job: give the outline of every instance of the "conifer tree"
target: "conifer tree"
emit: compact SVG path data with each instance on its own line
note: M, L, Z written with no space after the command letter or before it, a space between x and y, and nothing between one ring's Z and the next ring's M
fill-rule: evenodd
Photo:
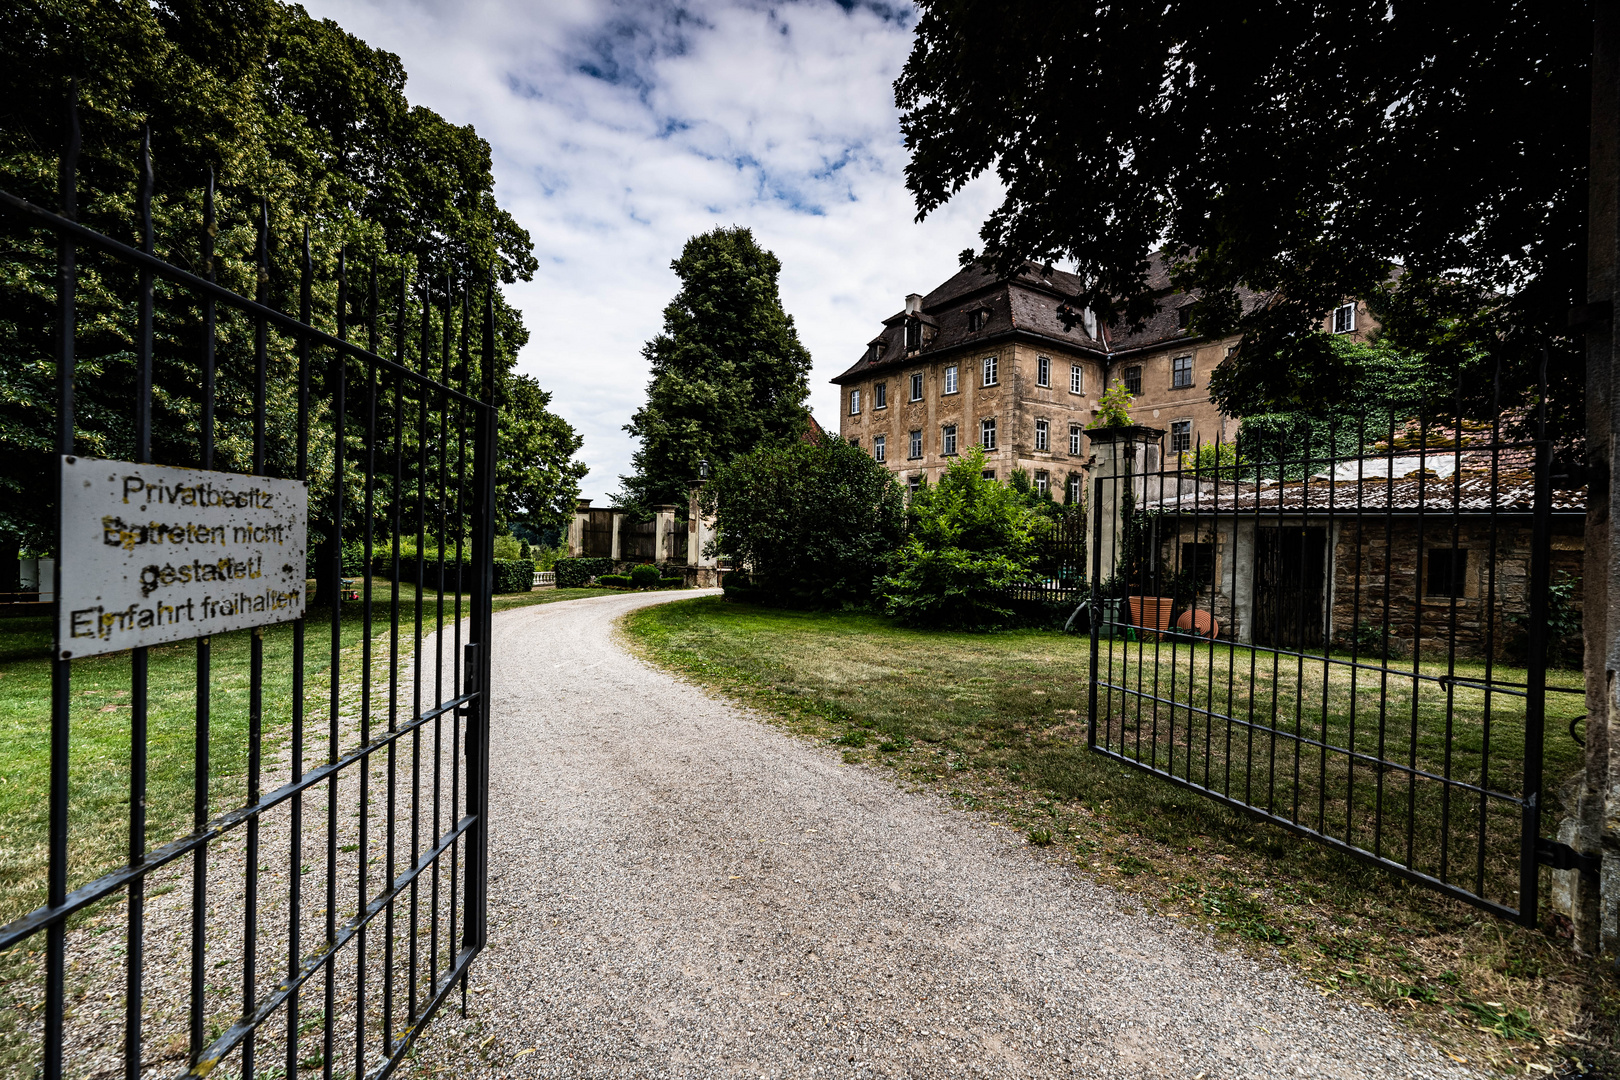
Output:
M778 287L780 260L759 246L748 228L718 228L690 239L672 265L683 286L664 311L664 330L642 350L651 370L647 400L624 428L641 442L632 458L633 474L621 478L620 505L643 511L659 503L685 504L689 483L698 477L700 460L708 459L715 467L757 447L799 438L806 430L810 357L781 303Z

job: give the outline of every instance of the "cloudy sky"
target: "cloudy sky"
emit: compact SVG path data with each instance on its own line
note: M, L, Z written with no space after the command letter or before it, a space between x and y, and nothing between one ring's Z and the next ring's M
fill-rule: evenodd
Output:
M745 225L783 261L782 298L814 360L811 405L819 419L836 428L836 393L826 380L849 365L909 291L926 292L955 271L957 252L977 244L977 229L999 194L993 180L982 180L920 226L902 178L905 160L891 88L909 51L914 14L909 4L700 0L683 5L655 0L305 0L307 9L402 57L409 74L408 97L458 123L472 123L493 148L498 197L533 236L541 269L510 293L534 336L518 364L554 393L553 406L584 435L583 457L591 469L582 494L603 504L627 469L634 443L621 428L643 400L648 372L640 348L661 327L661 311L679 286L669 266L688 237L717 225Z

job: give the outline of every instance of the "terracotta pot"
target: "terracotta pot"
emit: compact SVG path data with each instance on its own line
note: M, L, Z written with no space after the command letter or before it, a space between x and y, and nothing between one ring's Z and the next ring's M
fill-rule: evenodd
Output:
M1156 597L1136 596L1129 596L1128 601L1131 624L1162 633L1170 628L1174 602L1172 597L1160 596Z
M1220 625L1210 612L1206 610L1188 609L1178 617L1175 624L1178 629L1211 639L1218 637L1220 630Z

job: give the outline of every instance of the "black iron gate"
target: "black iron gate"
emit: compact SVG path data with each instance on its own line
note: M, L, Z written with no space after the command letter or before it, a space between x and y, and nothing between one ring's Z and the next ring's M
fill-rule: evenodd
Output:
M1471 422L1462 411L1457 407L1359 420L1356 431L1318 431L1320 450L1303 440L1297 457L1266 457L1241 441L1202 446L1145 473L1132 466L1162 433L1144 427L1102 434L1093 491L1092 579L1096 587L1088 739L1093 750L1515 921L1534 925L1538 914L1539 864L1586 870L1576 853L1541 836L1544 764L1575 772L1581 759L1563 729L1581 708L1578 671L1548 684L1548 640L1556 535L1567 570L1577 575L1585 493L1552 489L1547 438L1507 438L1501 420Z
M4 1060L34 1076L208 1074L223 1063L231 1074L386 1076L406 1053L485 944L489 655L494 445L494 283L471 268L420 272L414 259L377 249L362 257L311 246L307 224L297 280L274 280L267 202L254 223L214 221L211 179L190 241L154 254L150 148L142 146L135 248L77 223L78 124L71 110L60 176L60 215L0 191L15 275L6 283L8 342L28 342L34 317L54 348L26 361L54 376L54 453L40 447L41 469L83 455L302 480L309 484L311 573L318 586L306 620L81 660L58 649L50 667L48 843L37 907L0 928L0 1007L27 1020L0 1038ZM127 843L101 854L97 839L124 826L76 808L98 797L93 770L127 776ZM127 750L100 764L86 757L96 714L128 717ZM423 587L425 567L477 566L466 595ZM258 239L245 250L215 252L215 236L232 227ZM282 312L273 297L297 298L298 317ZM229 272L249 283L239 292L218 281Z

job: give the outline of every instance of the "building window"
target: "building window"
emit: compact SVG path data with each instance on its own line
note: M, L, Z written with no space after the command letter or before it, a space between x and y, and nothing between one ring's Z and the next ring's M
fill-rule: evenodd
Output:
M1050 485L1048 472L1040 470L1034 472L1034 484L1036 491L1040 494L1044 495L1048 493Z
M1083 426L1077 423L1071 423L1069 427L1069 454L1079 456L1082 451L1082 436Z
M873 405L874 409L886 409L886 382L880 382L875 384L874 389L874 398Z
M1050 372L1051 362L1049 358L1040 355L1037 360L1037 385L1041 387L1050 387Z
M957 425L953 424L943 425L942 432L942 456L953 456L957 454Z
M1424 593L1429 596L1461 598L1465 596L1465 582L1468 554L1468 549L1434 548L1427 552L1427 572Z
M860 389L850 390L849 401L849 409L850 415L859 415L861 412L861 393Z
M996 471L993 469L982 470L981 476L984 480L994 481L996 478Z
M1214 583L1215 575L1215 547L1213 543L1203 542L1182 542L1181 547L1181 558L1180 571L1184 574L1189 575L1192 582L1201 587L1208 587Z
M848 441L852 447L859 447L859 437L850 437Z
M909 400L914 402L922 399L923 393L923 377L922 373L913 373L910 377L910 396Z
M1140 366L1131 366L1124 369L1123 382L1128 392L1134 396L1140 396L1142 392L1142 371Z
M923 478L921 474L913 474L908 477L908 492L914 493L920 490Z
M1174 453L1187 451L1191 450L1191 441L1192 437L1190 420L1177 420L1170 423L1170 451Z
M996 418L986 418L981 420L980 446L986 450L994 450L996 446Z
M886 436L882 435L876 435L873 441L873 452L875 460L880 463L886 461Z
M1077 473L1072 473L1068 476L1066 501L1070 505L1080 505L1082 497L1082 476Z
M1078 364L1071 364L1070 388L1070 392L1074 394L1084 394L1084 371L1082 365Z
M1350 333L1356 331L1356 304L1352 302L1336 308L1333 313L1333 332L1337 334Z
M922 326L920 319L913 317L906 320L904 333L905 339L905 347L908 352L921 349L922 343Z
M1036 419L1035 424L1035 450L1040 451L1049 451L1049 422L1044 419Z
M983 358L982 363L983 380L982 385L987 387L998 385L997 357L991 356Z
M976 309L968 313L968 325L970 332L977 332L986 328L988 324L990 313L988 309Z
M947 365L944 370L943 389L943 394L949 395L957 393L957 388L958 370L956 365Z
M1192 305L1189 304L1178 309L1177 316L1178 328L1185 330L1191 327L1192 311Z
M1180 389L1189 388L1193 386L1192 356L1178 356L1172 360L1173 388Z
M923 456L922 445L922 430L914 430L909 433L909 438L908 455L910 459L919 459Z

